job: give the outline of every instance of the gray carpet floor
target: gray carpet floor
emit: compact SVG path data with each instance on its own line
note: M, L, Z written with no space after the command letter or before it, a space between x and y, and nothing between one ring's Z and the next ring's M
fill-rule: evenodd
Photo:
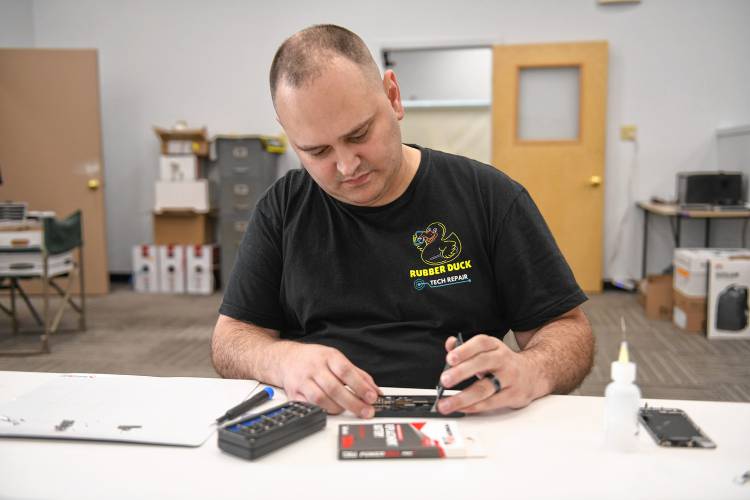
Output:
M87 332L75 332L76 318L68 311L62 322L62 331L52 337L50 354L23 357L0 357L0 370L109 373L142 375L216 377L209 356L209 340L222 296L177 296L135 293L125 286L115 286L109 295L90 298L87 303L88 327ZM658 398L733 401L750 402L750 340L707 340L704 336L682 332L670 323L647 319L633 294L614 291L592 296L584 308L592 324L597 346L594 368L574 394L602 395L610 377L610 363L616 358L621 337L620 318L625 318L631 355L638 365L637 382L645 398ZM10 318L0 315L0 349L31 346L38 340L33 319L24 311L20 321L25 332L12 337Z

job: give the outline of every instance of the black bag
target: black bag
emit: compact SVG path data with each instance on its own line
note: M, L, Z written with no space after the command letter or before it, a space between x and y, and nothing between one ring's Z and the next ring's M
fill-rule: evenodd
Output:
M717 303L716 328L720 330L735 331L743 330L747 327L748 321L748 288L743 286L739 286L734 284L725 288L719 295Z

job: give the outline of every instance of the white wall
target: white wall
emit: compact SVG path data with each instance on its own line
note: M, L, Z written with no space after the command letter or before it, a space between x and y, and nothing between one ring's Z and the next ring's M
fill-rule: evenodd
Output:
M208 126L211 132L279 132L267 90L267 71L276 47L289 34L312 23L330 22L344 25L359 33L377 54L384 47L500 40L506 44L606 39L610 44L610 77L608 109L605 234L606 256L620 244L618 258L605 264L606 277L636 276L640 271L641 219L632 202L655 195L673 197L676 171L717 168L715 129L750 122L750 29L750 2L743 0L644 0L637 5L601 6L594 0L486 0L460 3L444 0L358 2L342 1L290 1L268 2L241 0L202 1L34 0L33 29L36 47L92 47L99 48L110 263L113 272L129 270L128 246L151 238L150 216L158 146L151 125L169 125L179 119ZM655 221L651 238L653 270L667 264L671 250L666 222ZM639 146L618 141L618 127L623 123L638 125ZM702 242L697 227L686 241ZM632 173L636 175L630 198L626 186ZM627 223L618 240L618 224L625 214ZM0 3L0 17L7 16L6 3Z
M33 2L29 0L0 0L0 47L5 48L23 48L32 47L34 43L33 12Z
M402 99L406 101L427 100L435 101L458 100L481 101L489 103L491 99L492 61L492 51L489 47L434 50L397 50L389 51L389 59L398 77Z
M730 128L721 129L717 130L718 165L721 170L743 172L746 183L750 175L750 120L748 120L748 124L743 126Z

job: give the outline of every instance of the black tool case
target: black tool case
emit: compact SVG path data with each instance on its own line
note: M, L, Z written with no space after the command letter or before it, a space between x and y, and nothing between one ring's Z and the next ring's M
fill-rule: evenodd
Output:
M269 453L288 444L292 443L324 428L326 424L327 414L319 407L310 403L291 401L274 407L265 411L256 413L219 429L218 436L218 447L228 453L247 459L253 460Z

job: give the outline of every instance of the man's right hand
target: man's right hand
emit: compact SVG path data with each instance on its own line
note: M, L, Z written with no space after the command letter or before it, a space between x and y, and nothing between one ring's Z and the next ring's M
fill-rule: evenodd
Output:
M372 405L381 393L371 376L356 366L339 351L331 347L281 340L279 331L240 321L220 314L211 342L212 361L218 373L224 378L254 379L279 387L283 387L290 400L305 400L320 406L330 413L335 414L347 410L362 418L370 418L375 413Z
M291 400L305 400L321 407L331 414L337 414L347 410L362 418L371 418L374 414L373 404L381 392L370 375L356 366L339 351L330 347L312 344L286 343L283 348L288 350L283 357L286 365L282 373L282 383L287 396Z

